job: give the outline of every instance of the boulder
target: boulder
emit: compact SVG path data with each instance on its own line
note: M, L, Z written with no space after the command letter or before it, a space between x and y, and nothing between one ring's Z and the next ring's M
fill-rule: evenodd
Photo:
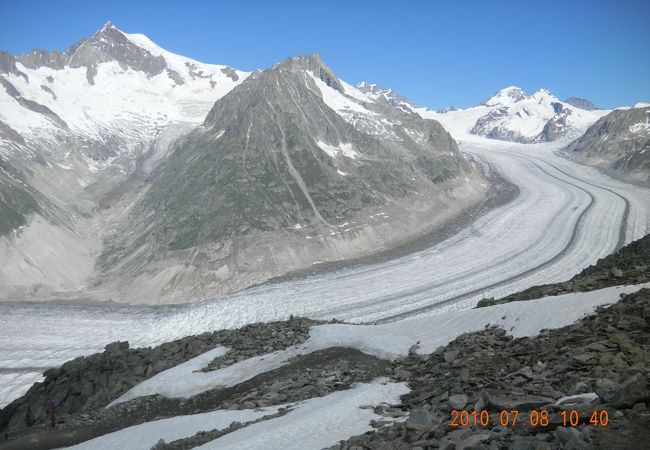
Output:
M598 380L596 388L596 393L606 402L617 408L629 408L640 402L644 402L650 400L650 390L646 379L642 374L638 373L619 385L608 380Z
M452 409L459 410L463 409L467 404L468 403L468 399L467 395L460 393L462 394L454 394L450 395L448 400L450 408Z

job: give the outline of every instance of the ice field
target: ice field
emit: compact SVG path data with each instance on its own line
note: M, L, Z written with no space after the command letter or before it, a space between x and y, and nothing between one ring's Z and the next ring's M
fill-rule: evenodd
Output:
M36 304L0 305L0 407L21 395L34 382L40 380L42 371L77 356L101 351L108 342L127 339L132 346L146 346L209 330L240 326L247 323L287 318L291 314L319 318L335 318L352 322L392 322L417 316L467 310L483 297L500 297L534 285L565 280L623 245L650 232L650 191L615 180L594 170L574 163L554 154L561 144L517 144L478 139L462 140L461 149L494 168L520 191L515 199L477 218L472 224L445 240L425 249L387 261L257 286L229 295L189 305L150 307L69 306Z

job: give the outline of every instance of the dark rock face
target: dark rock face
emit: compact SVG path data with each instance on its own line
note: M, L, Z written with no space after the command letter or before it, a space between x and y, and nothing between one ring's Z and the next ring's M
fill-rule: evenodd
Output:
M644 283L650 280L650 234L623 247L616 252L600 260L594 265L588 267L568 281L554 284L535 286L518 293L510 295L500 299L482 299L477 306L481 307L510 302L536 299L541 297L564 294L574 292L586 292L607 287L621 285Z
M539 134L530 138L524 138L518 132L499 126L495 126L501 119L506 118L511 114L510 108L505 106L494 110L479 118L470 132L479 135L487 137L491 139L497 139L524 143L543 142L549 142L566 135L571 125L566 120L573 112L566 108L559 102L552 103L555 115L551 119L547 121L542 130Z
M19 91L17 90L13 84L3 77L0 77L0 83L5 90L8 95L16 99L20 97L21 95Z
M253 74L214 105L203 125L181 141L160 170L153 174L151 188L141 204L142 217L153 218L151 238L173 250L181 250L229 237L276 231L298 224L329 228L334 221L351 220L363 209L383 206L386 198L401 199L422 191L438 189L436 185L473 169L460 156L455 142L439 124L387 107L377 112L388 118L395 114L409 127L427 137L425 142L417 143L403 130L394 129L403 140L381 139L358 130L325 104L311 75L341 93L341 83L317 55L307 57L291 58L267 70ZM335 160L318 147L319 140L333 146L350 145L360 156L352 158L340 156ZM166 214L153 214L163 209Z
M235 70L229 67L227 67L220 70L234 81L238 81L239 80L239 76L237 74Z
M577 97L572 96L563 101L571 105L585 110L590 111L597 109L595 105L592 101Z
M473 134L481 135L492 139L511 140L515 140L519 139L518 135L514 132L493 127L493 122L498 119L508 116L510 110L506 107L501 107L503 108L496 109L485 115L479 118L470 132Z
M43 115L64 129L68 129L67 124L59 116L46 106L32 100L23 97L13 84L0 75L0 85L2 85L8 95L16 99L21 106L32 111ZM53 94L51 90L45 86L40 86L46 90Z
M9 53L0 50L0 73L9 73L22 76L27 80L28 79L28 75L18 70L16 66L16 58Z
M103 62L116 61L125 69L129 68L146 73L149 76L154 76L162 72L166 67L166 62L162 56L154 56L146 50L134 44L109 22L104 27L83 43L71 53L68 65L72 67L84 67L96 70L96 65Z
M67 123L62 119L48 107L32 100L20 96L17 99L21 106L34 112L39 113L46 117L59 126L64 129L68 129Z
M25 225L28 215L42 211L41 203L46 203L36 190L30 187L25 183L23 174L5 159L0 155L0 236L7 234L21 226ZM0 137L7 137L20 141L21 137L12 128L0 121Z
M588 129L584 135L567 146L564 151L571 158L581 163L602 169L614 176L629 182L633 182L646 186L650 186L650 125L650 107L643 107L624 110L615 110L601 118Z
M498 92L488 100L484 101L481 105L489 108L487 113L478 119L470 132L488 138L524 143L531 143L550 142L562 138L575 137L582 129L582 124L586 119L595 121L597 117L584 110L577 109L572 105L560 101L545 89L541 89L530 96L520 89L515 87L509 87ZM525 130L532 126L536 130L534 134ZM540 120L543 125L540 130Z
M557 139L565 135L570 125L567 120L567 119L573 112L558 102L554 102L552 105L554 109L555 115L552 119L547 122L539 136L536 139L543 142L549 142Z
M31 53L17 56L15 59L25 66L32 69L45 66L55 69L63 69L68 61L69 59L70 49L66 52L54 51L50 52L40 49L34 49ZM71 49L76 49L79 44L71 46Z

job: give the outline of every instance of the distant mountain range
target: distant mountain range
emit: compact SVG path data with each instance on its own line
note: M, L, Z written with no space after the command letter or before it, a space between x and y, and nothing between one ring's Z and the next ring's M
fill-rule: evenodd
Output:
M365 82L352 86L339 79L317 55L290 58L265 70L248 73L226 66L206 64L163 50L144 35L123 33L109 22L92 36L62 52L37 50L23 56L0 52L0 254L5 262L0 269L0 299L85 298L143 303L186 302L228 292L290 272L326 262L350 259L386 250L429 232L485 198L491 185L479 168L459 150L455 139L488 138L527 143L570 141L589 131L569 147L569 153L578 160L634 182L647 183L647 116L643 109L609 111L593 110L592 103L572 97L563 103L543 88L531 95L516 87L507 87L473 108L435 111L419 107L391 89Z
M509 87L498 92L489 99L483 102L480 106L490 109L488 113L479 118L470 133L495 139L508 140L527 143L552 141L562 137L570 137L579 135L580 131L597 119L598 115L575 107L559 100L548 91L544 89L540 89L530 96L518 87Z
M489 184L440 124L339 80L317 55L291 58L264 71L246 73L226 66L208 65L166 51L142 35L124 33L108 22L100 31L63 52L36 51L28 55L2 54L0 69L0 201L0 253L6 262L0 270L0 291L5 299L85 298L148 303L192 301L236 289L321 262L352 258L387 249L427 232L484 198Z
M458 139L467 133L492 139L525 143L548 142L560 139L569 139L579 137L592 123L608 112L592 110L590 102L572 97L570 102L563 102L543 88L529 95L520 88L513 86L497 91L494 95L477 106L465 109L450 107L437 112L426 108L419 107L390 89L383 88L363 81L357 87L368 95L408 111L416 112L423 117L439 121Z

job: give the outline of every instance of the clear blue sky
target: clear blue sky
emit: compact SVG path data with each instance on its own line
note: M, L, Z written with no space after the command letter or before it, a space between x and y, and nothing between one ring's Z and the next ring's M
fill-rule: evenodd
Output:
M289 56L318 52L339 77L351 83L365 80L393 88L416 103L435 108L451 105L464 107L476 104L504 86L517 85L530 92L543 86L562 99L571 95L590 99L603 108L650 100L650 1L553 0L539 1L310 1L164 1L16 1L0 0L0 49L21 54L35 48L64 49L83 37L91 35L109 19L122 31L144 33L164 48L205 62L225 64L244 70L267 67Z

